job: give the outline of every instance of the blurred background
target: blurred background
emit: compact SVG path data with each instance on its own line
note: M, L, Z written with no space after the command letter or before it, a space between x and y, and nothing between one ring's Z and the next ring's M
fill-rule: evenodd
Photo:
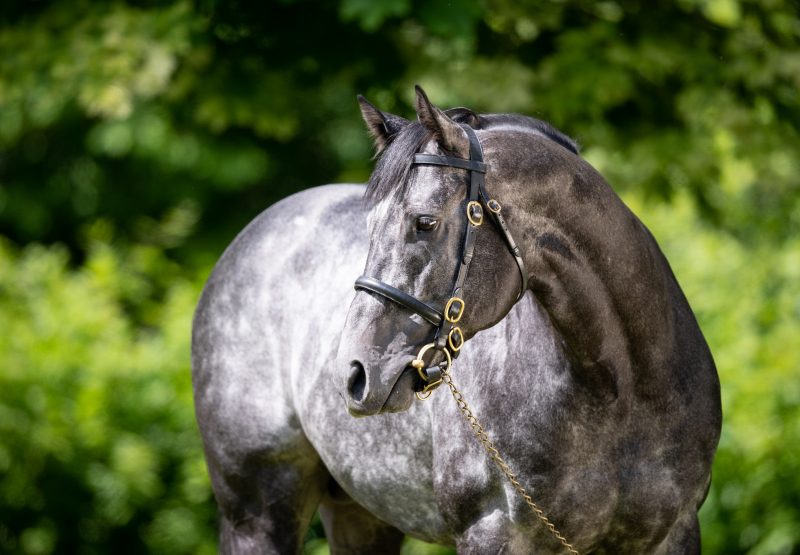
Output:
M658 238L696 312L720 370L725 420L710 494L701 514L706 554L800 554L800 2L790 0L550 0L131 1L5 0L0 5L0 552L31 554L215 553L215 513L192 408L189 356L190 320L203 283L224 248L250 219L275 201L300 189L328 182L367 180L373 154L354 99L361 92L380 108L413 118L413 84L420 83L438 106L527 113L549 121L581 142L584 157L597 167ZM327 552L318 522L306 542L306 553ZM453 553L445 549L408 540L405 553Z

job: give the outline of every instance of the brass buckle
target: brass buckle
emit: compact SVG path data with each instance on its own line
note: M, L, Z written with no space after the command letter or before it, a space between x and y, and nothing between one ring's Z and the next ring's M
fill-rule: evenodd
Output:
M458 326L454 326L450 331L448 335L448 344L450 348L454 353L459 351L463 347L464 341L462 330ZM457 338L457 343L453 340L455 335Z
M476 226L481 226L483 219L483 209L481 205L478 201L469 201L467 205L466 211L468 219L470 223ZM477 214L473 215L473 210Z
M461 318L464 312L465 306L464 300L458 297L451 297L448 301L445 307L444 312L444 317L447 322L453 323L457 323ZM450 309L458 302L458 311L455 317L450 317Z
M435 343L432 342L422 347L417 356L410 364L410 365L416 369L420 377L426 384L422 391L414 393L419 400L424 400L431 396L432 391L442 383L444 379L440 379L433 382L429 382L427 377L423 371L425 367L425 363L423 357L427 351L435 347ZM442 349L446 357L448 371L452 363L452 358L449 351L446 348Z
M500 204L497 200L493 199L489 199L487 203L487 206L490 211L496 214L499 214L502 208Z

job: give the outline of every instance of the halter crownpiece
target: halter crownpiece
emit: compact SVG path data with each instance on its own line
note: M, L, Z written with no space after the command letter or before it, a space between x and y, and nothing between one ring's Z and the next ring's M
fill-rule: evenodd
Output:
M374 278L362 276L355 281L355 289L367 291L380 295L417 314L437 328L432 342L422 347L417 356L410 364L416 369L425 386L416 393L418 398L425 399L442 383L442 366L433 366L426 369L423 357L428 350L443 351L446 361L441 363L448 370L452 362L452 357L457 355L464 343L463 333L458 324L464 313L466 307L463 297L463 288L473 256L477 229L482 225L486 210L499 229L517 264L521 278L521 285L517 300L521 298L527 288L527 276L521 255L502 214L502 208L499 202L489 197L485 187L484 177L488 166L484 163L482 148L475 132L470 126L462 125L470 141L470 159L423 153L414 154L413 165L435 165L469 170L466 212L466 230L455 282L451 295L442 311L394 287Z

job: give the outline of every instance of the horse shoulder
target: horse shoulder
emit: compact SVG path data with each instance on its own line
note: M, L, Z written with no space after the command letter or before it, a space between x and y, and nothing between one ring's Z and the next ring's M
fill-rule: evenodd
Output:
M288 197L262 212L232 242L215 267L203 291L193 322L192 363L197 416L207 449L227 451L226 458L237 458L240 451L259 449L279 449L283 443L306 442L294 406L292 380L286 376L303 363L296 346L306 343L303 332L325 333L323 327L312 325L315 319L324 320L331 317L332 303L318 301L332 263L326 263L323 239L342 247L353 232L353 226L337 229L336 218L345 219L359 209L362 187L334 185L313 188ZM333 328L325 335L314 338L317 343L333 343L338 332ZM338 308L343 321L346 304L340 301Z

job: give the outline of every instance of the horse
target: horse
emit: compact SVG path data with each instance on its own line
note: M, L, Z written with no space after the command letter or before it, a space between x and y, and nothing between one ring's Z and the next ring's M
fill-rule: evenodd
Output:
M333 554L398 554L404 535L455 547L459 553L699 554L698 510L706 497L721 424L720 387L713 359L690 307L655 239L594 168L581 158L575 141L541 120L514 114L480 114L465 108L440 110L416 87L416 121L383 112L359 96L361 112L379 153L368 186L347 184L311 188L277 202L252 221L226 249L208 279L195 312L192 335L192 375L196 414L219 515L220 552L297 554L317 510ZM539 518L508 477L509 473L542 513ZM488 445L510 472L500 472Z

